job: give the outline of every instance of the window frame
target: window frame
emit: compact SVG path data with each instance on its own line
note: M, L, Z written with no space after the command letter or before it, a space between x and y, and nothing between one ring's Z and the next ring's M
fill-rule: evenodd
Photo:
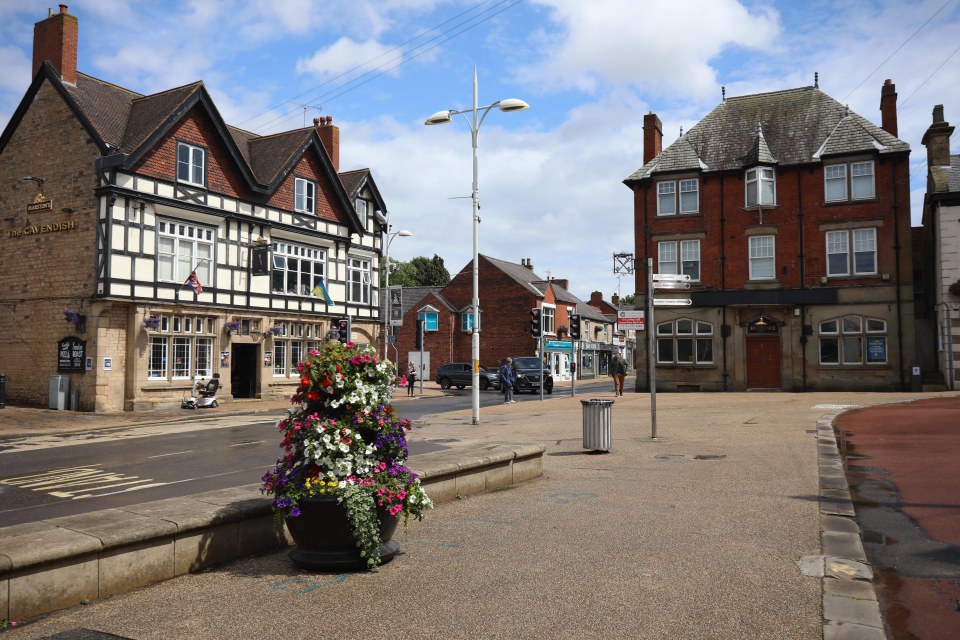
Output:
M359 304L370 304L371 298L371 266L372 262L369 258L353 257L348 257L346 266L347 282L347 300L352 303Z
M871 201L876 199L876 183L875 160L856 160L853 161L824 164L824 201L831 204L848 202ZM842 196L836 197L830 197L828 186L831 182L835 185L842 180ZM828 176L831 171L842 170L842 176ZM858 191L863 191L863 185L869 182L869 187L866 192L858 194ZM869 168L868 172L858 173L858 169Z
M776 281L776 236L771 234L748 236L748 276L750 281ZM758 271L757 262L760 261L770 261L770 276L765 276L758 275ZM769 240L770 255L755 255L755 248L760 249L766 249L766 246L755 247L755 243L759 244L759 240Z
M858 227L850 229L829 230L825 232L824 241L826 260L826 277L873 276L879 274L877 231L877 227ZM844 272L834 271L834 261L831 256L844 256ZM859 259L861 257L869 256L872 264L870 270L864 270L859 267ZM862 244L864 234L869 234L869 243L872 247L868 250L857 250L858 244ZM843 238L843 243L835 242L831 243L831 239ZM844 251L830 250L842 244ZM857 236L862 236L859 240Z
M821 366L830 367L880 367L889 365L888 353L889 341L888 323L884 319L854 314L849 314L844 316L821 321L818 325L818 361ZM876 352L882 352L883 360L876 359ZM872 344L882 344L881 349L873 348ZM824 359L825 352L829 355L829 359ZM853 352L857 354L856 358L852 357Z
M270 265L270 290L272 294L282 295L313 296L313 290L322 280L326 282L327 263L326 265L327 252L325 248L282 241L274 243ZM282 287L277 287L279 274L283 275ZM303 284L304 277L309 279L308 285ZM305 265L310 265L309 272L304 270ZM294 274L296 278L296 283L291 284ZM295 270L290 268L291 264L296 264Z
M701 278L701 245L699 239L678 240L667 240L658 242L658 254L657 265L658 273L674 275L690 275L691 281L699 282ZM675 259L663 261L664 249L669 247ZM663 264L671 265L672 272L664 270ZM690 258L695 254L695 259Z
M176 152L176 181L180 183L187 184L199 187L206 187L207 175L207 149L184 141L177 141ZM186 159L182 159L182 151L186 151L187 155ZM200 174L199 181L195 179L197 170ZM184 167L186 170L186 177L182 176ZM196 163L198 156L200 161L198 166Z
M195 376L199 378L210 378L214 370L214 351L215 327L219 326L213 317L203 316L178 316L162 315L158 327L151 332L147 352L147 378L150 382L191 380ZM178 357L184 361L178 362Z
M769 206L776 206L777 201L776 192L776 172L773 167L765 166L757 166L746 170L745 175L745 208L751 208ZM770 186L770 202L764 201L765 190L763 188L768 182ZM751 186L756 195L756 201L751 204ZM763 174L769 171L769 178Z
M692 215L699 214L699 177L666 180L657 181L657 217L667 217L681 215ZM684 202L688 199L683 196L690 193L694 194L693 208L689 208ZM669 201L670 211L663 205Z
M656 365L694 366L711 366L715 364L713 343L715 332L713 324L705 321L687 317L682 317L657 323L655 328L656 348ZM689 354L687 360L680 360L680 353ZM669 359L663 357L664 353L669 353ZM669 332L665 329L669 325Z
M316 215L316 197L317 185L315 181L300 177L295 177L294 182L294 211L312 215Z
M200 281L205 287L213 287L213 271L212 266L216 258L215 252L217 241L216 228L177 220L161 219L156 224L156 279L160 282L184 283L194 269ZM208 248L208 255L202 255L201 247ZM170 246L164 246L169 242Z
M361 197L357 197L354 202L355 210L359 219L362 228L366 229L368 220L368 201Z

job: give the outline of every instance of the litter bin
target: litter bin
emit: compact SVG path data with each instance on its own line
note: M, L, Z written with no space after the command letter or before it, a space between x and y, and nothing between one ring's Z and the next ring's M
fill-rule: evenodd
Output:
M609 451L612 443L611 431L612 419L612 408L614 401L610 400L590 399L581 401L583 408L583 449Z
M67 403L69 388L69 376L54 375L50 376L49 397L49 409L65 410L67 407Z

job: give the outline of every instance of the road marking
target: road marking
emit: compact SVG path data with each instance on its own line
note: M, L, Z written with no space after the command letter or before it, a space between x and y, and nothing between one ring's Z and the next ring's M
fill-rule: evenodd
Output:
M153 459L174 456L179 455L183 455L193 453L193 450L186 450L188 451L183 451L170 453L166 454L160 454L146 457L149 459Z
M261 444L265 442L264 440L259 440L257 441L250 441L233 444L232 443L231 447L242 447L254 445Z
M123 491L131 491L158 485L150 478L145 478L107 471L101 468L100 464L52 470L45 472L0 480L0 484L45 493L53 497L74 499L110 495L107 490L126 487Z

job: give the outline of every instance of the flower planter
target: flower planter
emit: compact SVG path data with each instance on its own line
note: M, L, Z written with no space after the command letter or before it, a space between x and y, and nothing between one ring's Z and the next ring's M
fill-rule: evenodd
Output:
M292 561L299 566L306 569L326 571L346 571L367 569L367 560L361 556L344 505L334 496L317 496L300 499L299 503L300 513L298 517L286 517L285 521L296 546L288 554ZM399 553L399 544L391 539L398 525L399 516L390 516L385 508L378 508L377 513L380 524L381 544L380 548L381 564L386 563Z

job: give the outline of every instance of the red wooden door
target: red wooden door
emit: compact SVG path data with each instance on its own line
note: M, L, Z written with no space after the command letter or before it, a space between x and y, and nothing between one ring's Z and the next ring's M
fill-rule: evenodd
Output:
M746 376L747 388L761 389L766 388L781 388L780 336L754 336L746 338Z

